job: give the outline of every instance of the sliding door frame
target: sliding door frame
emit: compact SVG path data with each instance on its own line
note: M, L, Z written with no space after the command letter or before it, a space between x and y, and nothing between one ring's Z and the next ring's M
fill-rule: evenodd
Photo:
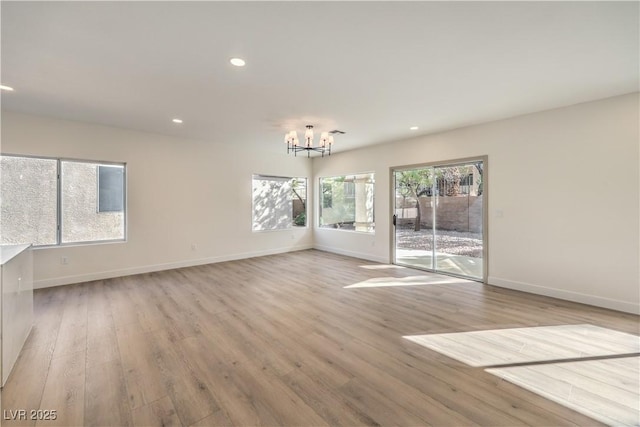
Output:
M488 237L489 229L488 225L489 201L489 178L488 155L477 156L447 160L407 165L389 167L390 197L389 217L390 249L390 264L397 265L396 260L396 227L393 223L393 216L395 213L395 206L396 202L395 195L396 191L395 172L431 167L441 167L455 166L478 161L483 161L483 170L482 181L483 185L482 194L482 213L483 217L482 222L482 237L483 275L482 279L475 279L447 272L439 271L433 268L429 269L425 268L411 267L410 268L420 269L436 273L465 278L471 280L481 281L486 284L488 276Z

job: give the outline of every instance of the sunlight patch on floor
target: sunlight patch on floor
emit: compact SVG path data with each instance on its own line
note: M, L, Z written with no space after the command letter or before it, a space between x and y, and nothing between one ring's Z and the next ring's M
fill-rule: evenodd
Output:
M474 367L481 367L569 359L586 357L618 355L640 353L640 337L592 325L583 325L567 325L521 328L424 335L405 336L406 339Z
M373 270L395 269L405 269L406 267L390 264L375 264L373 265L360 265L359 267L364 269Z
M640 371L640 357L611 359L561 363L503 368L487 369L486 371L501 378L553 401L609 425L624 426L640 426Z
M446 284L449 285L454 284L475 283L464 279L452 278L434 274L435 275L427 275L404 277L385 277L373 278L343 287L346 289L359 288L389 287L398 286L409 286L432 285Z

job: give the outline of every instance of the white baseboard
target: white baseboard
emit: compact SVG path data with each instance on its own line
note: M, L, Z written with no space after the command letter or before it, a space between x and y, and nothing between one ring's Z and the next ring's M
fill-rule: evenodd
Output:
M160 271L250 258L310 249L317 249L323 251L385 264L389 263L387 259L366 253L346 250L334 247L319 245L298 245L298 246L240 253L197 259L187 260L115 270L46 279L34 281L34 289L38 289L84 282ZM640 314L640 303L616 300L608 298L542 286L490 276L487 284L505 288L596 306L634 314Z
M616 300L608 298L564 290L537 285L490 276L488 279L488 284L500 287L566 300L620 311L635 314L640 314L640 303Z
M205 258L188 260L123 269L76 275L59 277L34 281L34 289L38 289L71 284L112 278L180 268L237 260L309 249L313 249L313 245L298 245L290 247L248 252Z
M355 258L387 264L389 260L382 257L377 257L370 254L346 250L339 248L332 247L320 245L315 245L314 248L315 249L327 252L343 255Z

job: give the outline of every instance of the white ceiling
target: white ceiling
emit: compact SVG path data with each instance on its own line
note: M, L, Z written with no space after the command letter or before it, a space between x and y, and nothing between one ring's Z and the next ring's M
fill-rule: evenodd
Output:
M308 123L320 130L340 129L348 133L336 138L338 151L517 115L637 91L639 84L639 2L11 2L1 1L1 60L2 84L15 87L15 93L2 92L2 107L11 110L234 144L266 144L282 151L284 132L295 125L299 131ZM231 66L228 59L239 55L248 62L244 69ZM175 116L185 120L181 126L170 122ZM408 131L414 125L421 127L419 131Z

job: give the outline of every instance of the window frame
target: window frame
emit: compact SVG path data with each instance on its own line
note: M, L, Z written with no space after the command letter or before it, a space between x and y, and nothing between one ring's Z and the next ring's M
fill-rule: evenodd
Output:
M56 243L41 245L32 244L33 249L42 249L60 247L64 246L67 247L72 246L101 244L127 242L128 238L128 226L127 167L127 163L123 162L92 160L60 157L29 155L10 153L0 153L0 157L12 157L47 160L53 160L57 162L56 181ZM107 239L71 242L62 242L62 162L68 162L85 163L109 166L121 166L123 169L123 229L123 237L116 239Z

